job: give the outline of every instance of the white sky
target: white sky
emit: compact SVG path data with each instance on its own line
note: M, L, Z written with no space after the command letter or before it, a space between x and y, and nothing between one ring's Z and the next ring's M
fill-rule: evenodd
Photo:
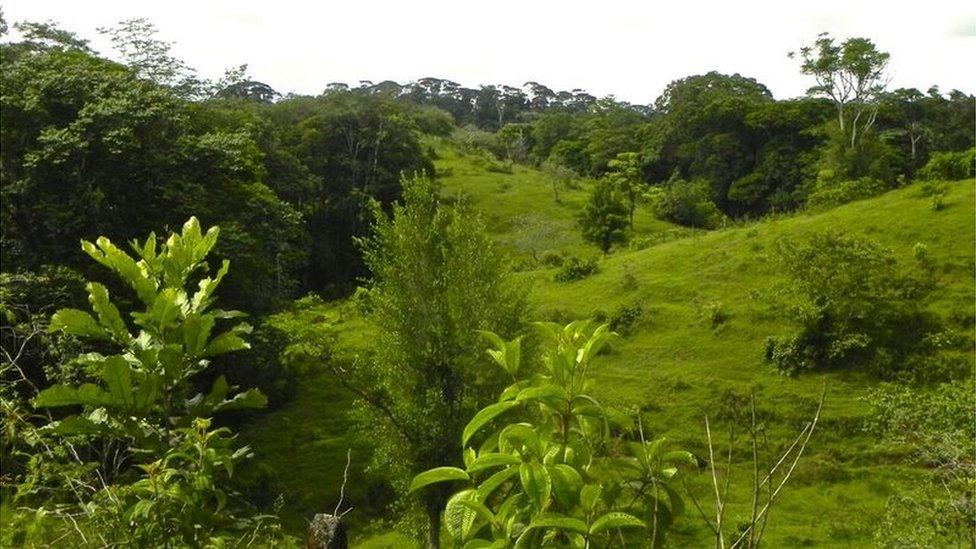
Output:
M228 67L248 62L251 75L282 92L318 94L328 82L391 79L403 82L427 76L447 78L471 87L484 83L520 84L533 79L556 90L580 87L598 96L610 94L633 103L651 103L671 80L712 70L748 75L767 85L778 99L801 95L810 84L785 53L811 41L821 31L830 31L835 37L866 36L891 55L892 87L917 87L923 91L936 83L945 92L955 88L976 93L976 3L971 0L884 1L842 0L793 1L733 0L718 1L668 0L618 1L482 0L477 2L428 0L265 1L243 0L154 1L0 0L7 22L53 19L92 42L96 50L109 53L108 43L94 30L126 18L147 16L159 27L160 38L176 42L174 53L206 76L217 77Z

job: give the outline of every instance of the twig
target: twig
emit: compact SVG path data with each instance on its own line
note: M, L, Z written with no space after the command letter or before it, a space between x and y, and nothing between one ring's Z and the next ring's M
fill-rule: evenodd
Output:
M346 512L351 511L351 508L340 515L339 510L343 502L345 489L348 478L348 473L351 460L351 449L347 449L347 459L343 475L343 481L340 490L340 497L334 510L333 515L341 518Z

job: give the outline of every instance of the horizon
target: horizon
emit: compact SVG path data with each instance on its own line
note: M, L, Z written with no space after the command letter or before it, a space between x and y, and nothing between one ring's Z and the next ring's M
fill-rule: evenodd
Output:
M541 3L522 6L507 0L474 14L438 0L415 8L381 2L355 6L311 7L280 1L273 11L263 2L192 4L183 0L165 7L145 2L100 1L97 9L60 0L11 1L3 3L4 16L12 27L14 22L50 20L88 40L98 54L117 59L107 39L96 30L130 18L145 17L156 25L160 39L174 43L172 53L207 78L217 78L228 68L247 63L250 76L283 94L318 95L333 81L356 86L359 82L392 80L402 84L428 77L452 80L466 87L504 84L518 86L533 80L556 90L582 89L598 97L610 96L637 105L651 105L671 81L715 70L727 74L738 73L764 84L778 100L803 96L813 80L800 74L798 61L788 58L787 53L811 42L822 31L841 39L861 35L891 54L889 89L938 87L944 94L955 89L971 95L976 88L976 72L959 69L961 62L976 55L976 8L959 1L939 0L921 13L906 7L867 2L849 6L836 0L814 6L783 6L761 0L733 6L717 4L707 7L714 17L693 21L702 8L686 5L664 7L664 16L654 16L652 6L627 6L626 2L610 2L601 12L579 13L577 3L562 3L558 12ZM327 18L334 13L349 24L337 25ZM292 16L317 11L297 19Z

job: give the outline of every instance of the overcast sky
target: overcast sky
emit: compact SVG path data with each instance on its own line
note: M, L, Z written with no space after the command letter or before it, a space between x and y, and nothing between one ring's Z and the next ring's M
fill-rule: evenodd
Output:
M251 75L282 92L318 94L328 82L391 79L403 82L427 76L447 78L471 87L483 83L521 84L532 79L556 89L583 88L597 96L610 95L635 103L651 103L671 80L712 70L748 75L767 85L778 99L801 95L810 84L786 54L827 31L838 37L865 36L891 55L892 87L959 89L971 93L976 90L976 3L971 0L883 1L833 0L807 1L650 1L593 0L588 2L527 0L449 1L266 1L236 0L156 1L0 0L7 22L53 19L91 41L96 49L109 54L108 44L95 30L126 18L147 17L159 27L161 38L176 42L174 52L206 76L217 77L228 67L248 62Z

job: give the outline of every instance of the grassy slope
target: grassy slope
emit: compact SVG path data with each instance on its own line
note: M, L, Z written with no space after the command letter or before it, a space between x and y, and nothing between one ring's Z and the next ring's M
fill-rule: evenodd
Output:
M517 275L530 287L536 317L585 317L639 302L645 317L602 358L596 373L603 399L644 409L652 431L694 451L704 453L703 416L717 414L725 392L757 388L760 409L767 417L774 440L784 440L808 415L825 380L829 392L822 425L773 518L766 537L771 546L860 546L868 544L886 499L902 481L919 473L901 465L899 456L882 453L859 429L864 406L858 401L875 383L856 374L839 372L793 379L777 375L760 361L765 337L790 332L789 320L776 316L759 296L780 278L770 266L769 254L777 238L795 237L830 228L867 234L892 247L900 258L910 261L912 245L923 241L939 268L940 288L932 298L932 307L956 318L973 319L974 219L974 187L970 181L952 184L943 211L933 212L914 186L818 214L807 214L673 240L638 251L620 251L603 260L598 275L568 285L552 282L553 270L528 270ZM301 525L295 509L310 515L334 502L349 439L343 410L348 400L324 374L312 373L304 381L299 399L255 425L247 434L257 453L277 474L293 505L285 512L294 526ZM518 165L512 175L489 172L442 145L437 165L447 194L465 194L476 209L482 212L494 237L520 262L548 250L596 256L578 237L573 217L586 193L582 190L566 192L556 204L544 174ZM749 473L737 455L728 521L734 523L747 512ZM676 526L672 539L679 545L702 545L709 534L691 515ZM640 213L636 231L643 235L675 235L674 227ZM340 324L346 344L355 346L367 343L358 320ZM729 319L714 330L702 316L706 305L717 303ZM365 541L370 547L397 546L404 538L391 534ZM524 239L525 218L546 238ZM692 489L702 494L707 487L704 476L693 479ZM637 284L624 285L625 273L631 273Z

